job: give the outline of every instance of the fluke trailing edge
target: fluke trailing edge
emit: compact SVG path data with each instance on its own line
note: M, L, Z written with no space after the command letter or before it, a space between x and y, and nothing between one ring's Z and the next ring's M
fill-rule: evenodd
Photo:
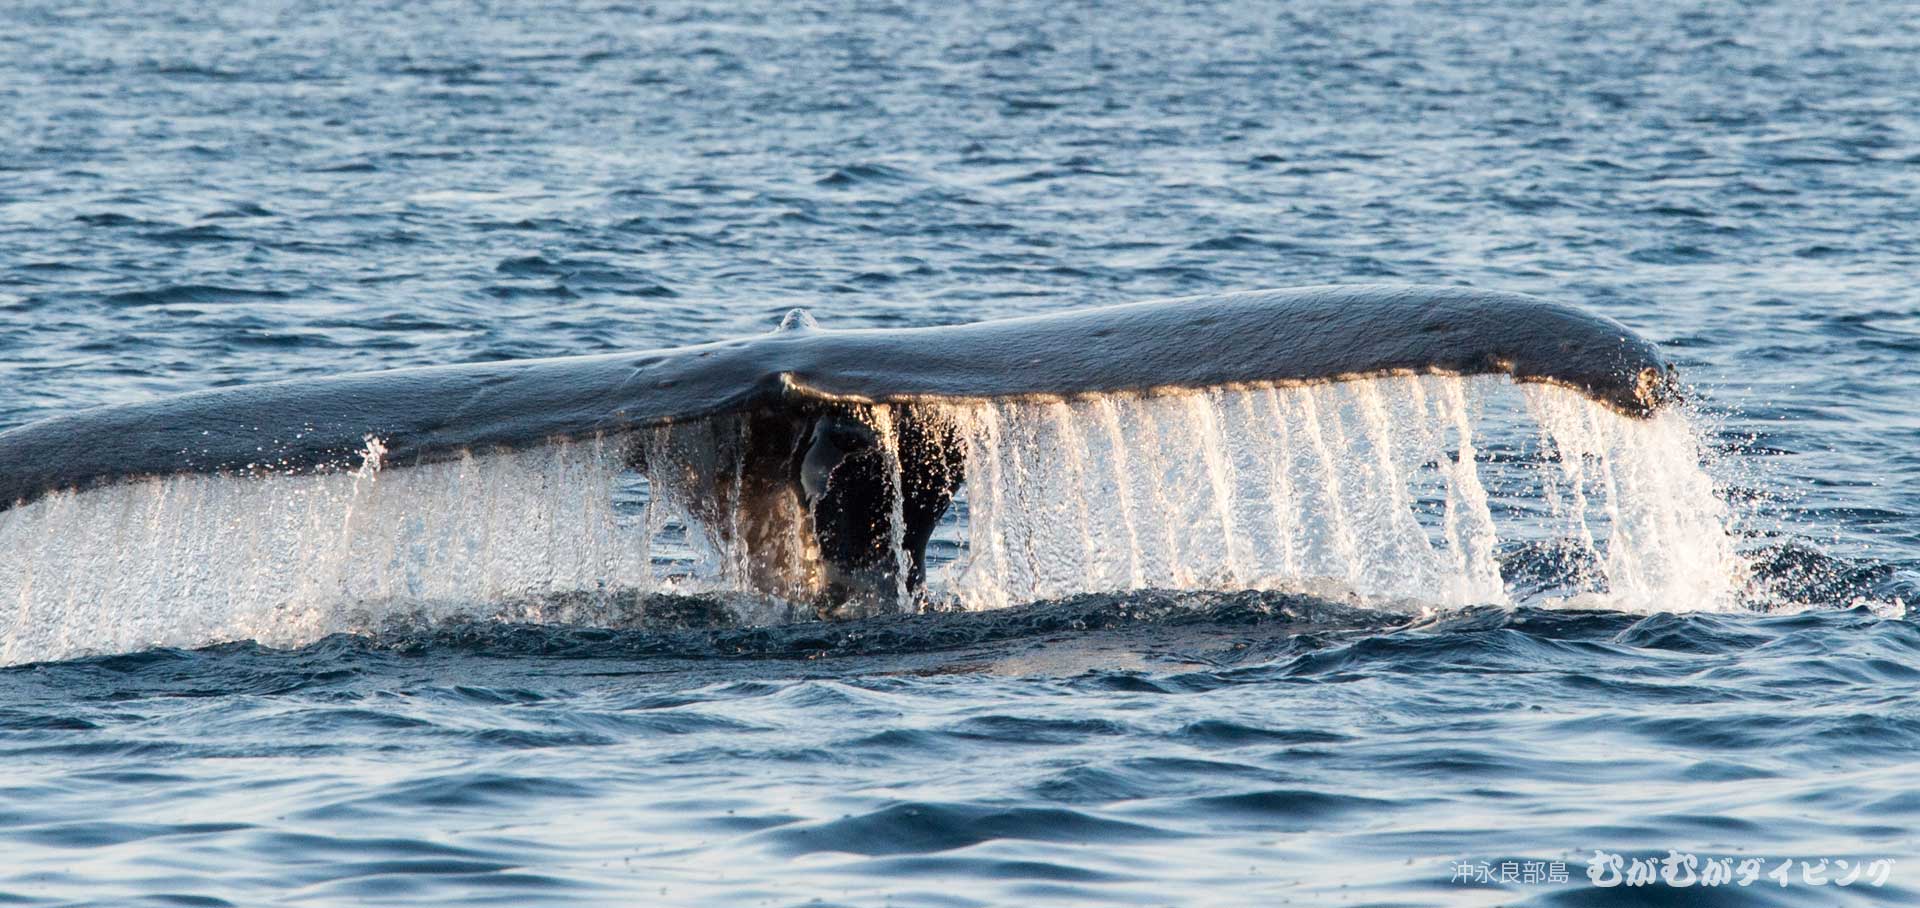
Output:
M1629 416L1647 416L1675 399L1674 370L1653 346L1616 322L1539 298L1461 288L1340 286L1212 295L951 326L899 329L822 330L797 317L770 334L669 350L419 368L225 388L69 414L0 432L0 511L52 492L181 473L300 473L355 466L372 436L392 468L492 450L700 421L701 431L677 433L671 459L691 489L725 490L760 518L734 531L754 535L804 521L812 540L807 557L772 559L811 568L773 572L756 583L769 592L837 598L909 589L920 583L924 544L960 482L962 455L927 403L976 399L1058 397L1248 385L1322 382L1399 373L1508 374L1518 381L1561 384Z

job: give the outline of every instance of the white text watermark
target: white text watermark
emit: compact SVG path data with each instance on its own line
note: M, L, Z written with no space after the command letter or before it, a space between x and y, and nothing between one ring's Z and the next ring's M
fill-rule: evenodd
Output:
M1663 885L1673 888L1764 885L1787 886L1883 886L1892 874L1894 859L1826 858L1705 857L1670 849L1665 857L1634 857L1598 850L1586 861L1585 876L1592 885L1603 888ZM1571 881L1565 861L1453 861L1451 882L1481 884L1562 884Z

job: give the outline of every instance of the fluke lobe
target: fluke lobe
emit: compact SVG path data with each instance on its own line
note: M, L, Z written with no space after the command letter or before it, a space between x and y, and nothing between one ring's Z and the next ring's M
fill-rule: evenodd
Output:
M418 368L222 388L63 415L0 432L0 509L23 505L51 492L186 473L306 473L354 467L373 437L383 446L386 469L597 435L628 437L643 429L672 426L670 445L631 444L633 462L651 474L668 471L707 530L755 553L753 583L767 593L828 603L908 596L923 583L925 543L961 482L964 458L955 434L933 404L991 399L1040 399L1335 381L1393 374L1507 374L1517 381L1560 384L1628 416L1645 417L1677 400L1675 370L1654 346L1613 320L1540 298L1456 287L1332 286L1207 295L950 326L826 331L795 315L769 334L668 350ZM749 519L720 519L723 506Z

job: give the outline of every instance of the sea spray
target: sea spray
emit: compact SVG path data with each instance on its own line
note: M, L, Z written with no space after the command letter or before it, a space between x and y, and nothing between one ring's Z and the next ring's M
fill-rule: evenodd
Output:
M1559 601L1630 610L1715 610L1737 607L1743 568L1684 413L1630 420L1555 386L1514 386L1502 379L1413 376L1325 384L1089 397L929 404L962 441L967 476L933 550L958 553L932 565L929 600L985 609L1083 592L1141 589L1301 589L1367 601L1406 600L1434 606ZM726 418L510 452L473 452L451 461L397 469L372 438L358 470L317 475L182 476L51 495L0 515L0 663L245 639L292 646L334 632L364 630L393 615L599 621L593 603L675 591L724 598L743 621L765 623L813 613L800 602L736 595L767 575L806 577L817 560L799 499L774 499L775 514L745 512L747 476L729 465L745 444ZM1577 564L1570 581L1546 590L1515 590L1503 578L1503 559L1526 545L1548 545ZM884 430L895 413L878 406L871 418ZM888 450L897 489L903 452Z
M1732 512L1715 493L1711 477L1700 465L1700 448L1691 427L1679 412L1644 420L1621 420L1595 408L1575 405L1563 394L1542 386L1524 388L1530 414L1539 424L1557 470L1543 470L1546 500L1555 505L1562 538L1576 539L1593 557L1604 573L1606 595L1591 601L1593 605L1629 611L1715 611L1733 605L1747 571L1729 531Z

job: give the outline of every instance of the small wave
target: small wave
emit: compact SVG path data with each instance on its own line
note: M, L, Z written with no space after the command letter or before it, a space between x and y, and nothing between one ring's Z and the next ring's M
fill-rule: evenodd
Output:
M214 212L206 215L206 219L223 219L269 217L276 216L274 212L257 203L249 202L243 202Z
M1175 735L1177 739L1206 746L1239 746L1257 744L1299 745L1304 744L1336 744L1353 739L1347 734L1316 728L1293 728L1277 729L1251 725L1220 719L1199 720L1186 726Z
M565 284L557 282L543 285L492 285L482 288L482 292L495 299L502 300L532 299L567 300L579 299L580 295Z
M554 278L555 286L570 289L611 289L627 296L662 298L678 296L675 291L660 281L658 277L644 270L623 268L607 262L580 258L550 258L543 255L530 255L504 259L495 266L495 273L520 278ZM501 288L489 288L490 293Z
M146 235L149 240L168 245L183 246L216 243L227 243L246 242L245 238L216 226L208 225L200 225L159 231Z
M1713 261L1719 258L1719 254L1713 250L1699 245L1681 243L1663 246L1651 246L1634 250L1628 254L1627 258L1632 261L1645 264L1662 265L1688 265Z
M73 220L94 227L148 227L173 228L179 225L147 220L113 212L77 215Z
M1199 815L1221 820L1254 823L1261 828L1280 830L1302 830L1314 828L1345 814L1379 810L1392 806L1394 802L1365 796L1299 789L1275 789L1228 795L1206 796L1163 804L1156 809L1175 817Z
M1280 240L1264 239L1242 233L1231 233L1190 244L1187 248L1193 251L1239 251L1262 250L1285 250L1297 248L1296 244Z
M994 840L1089 843L1096 842L1129 842L1178 837L1177 833L1142 824L1109 819L1066 808L1017 806L999 808L973 804L911 802L890 805L842 819L819 823L779 827L760 835L761 841L791 856L822 852L842 852L872 856L950 852Z
M844 165L815 180L815 185L831 187L841 187L865 184L897 184L919 182L918 178L908 171L894 166L876 163Z
M320 173L368 173L377 172L380 168L372 162L361 160L351 160L317 165L308 168L311 172Z
M290 299L294 294L283 291L233 287L217 285L184 284L166 286L150 290L128 291L110 294L102 300L110 305L124 307L156 306L186 304L233 304Z

